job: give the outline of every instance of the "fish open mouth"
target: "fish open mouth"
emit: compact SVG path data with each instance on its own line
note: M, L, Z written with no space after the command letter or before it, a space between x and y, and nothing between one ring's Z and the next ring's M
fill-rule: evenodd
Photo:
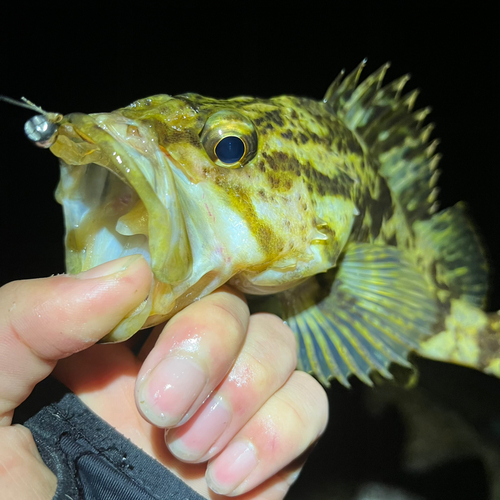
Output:
M123 181L114 173L95 163L76 166L65 164L61 165L62 172L61 179L57 192L57 199L64 207L65 221L67 230L66 243L69 273L75 273L86 270L108 261L134 254L142 254L151 265L151 257L149 243L148 214L142 201L135 190ZM80 257L75 260L75 254ZM66 196L69 192L73 196Z
M63 205L66 229L66 265L69 273L78 273L94 267L105 262L129 255L142 254L150 264L156 279L166 288L187 279L192 271L191 255L189 241L172 171L173 161L159 145L157 139L151 130L118 113L107 113L95 115L76 114L68 115L61 124L56 142L51 148L52 152L61 159L61 179L56 192L56 199ZM146 305L131 315L134 325L128 325L126 331L141 329L151 310L151 296ZM114 332L111 341L123 340L133 334Z

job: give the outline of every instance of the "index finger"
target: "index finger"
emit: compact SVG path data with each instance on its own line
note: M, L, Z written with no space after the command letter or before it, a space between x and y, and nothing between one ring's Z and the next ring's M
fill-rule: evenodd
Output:
M151 273L147 262L138 255L106 263L82 274L74 276L63 275L46 278L13 282L0 288L0 425L9 425L15 408L29 395L35 384L50 374L57 360L84 349L97 342L145 299L150 290Z

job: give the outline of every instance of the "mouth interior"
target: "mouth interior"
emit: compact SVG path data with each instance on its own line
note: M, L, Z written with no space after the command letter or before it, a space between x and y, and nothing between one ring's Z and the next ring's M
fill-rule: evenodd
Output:
M79 272L120 257L136 254L141 254L151 264L148 231L148 213L142 201L134 189L121 180L117 175L106 168L93 163L83 166L65 166L61 181L62 188L68 182L74 183L77 178L79 184L59 198L64 207L67 232L67 263L69 272ZM79 258L74 259L78 254Z

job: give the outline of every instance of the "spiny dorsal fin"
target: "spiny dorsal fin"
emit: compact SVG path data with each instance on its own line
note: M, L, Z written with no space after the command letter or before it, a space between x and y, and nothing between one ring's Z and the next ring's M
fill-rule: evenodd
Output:
M366 59L351 73L344 78L343 72L338 76L328 90L324 98L325 105L362 139L373 157L380 162L380 170L408 216L409 222L426 218L437 210L437 193L436 182L439 174L436 168L441 155L433 154L438 141L429 142L429 137L434 125L423 126L423 122L430 111L430 107L414 112L413 108L419 91L415 90L403 95L403 89L410 76L405 75L383 87L382 82L390 64L388 63L359 83L360 74L366 63Z

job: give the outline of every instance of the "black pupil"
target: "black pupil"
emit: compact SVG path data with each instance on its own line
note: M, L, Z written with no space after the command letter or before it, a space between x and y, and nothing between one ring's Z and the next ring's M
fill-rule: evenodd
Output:
M238 162L243 156L245 151L244 143L240 138L233 136L229 136L222 139L217 145L215 149L215 152L220 161L224 163L230 164Z

